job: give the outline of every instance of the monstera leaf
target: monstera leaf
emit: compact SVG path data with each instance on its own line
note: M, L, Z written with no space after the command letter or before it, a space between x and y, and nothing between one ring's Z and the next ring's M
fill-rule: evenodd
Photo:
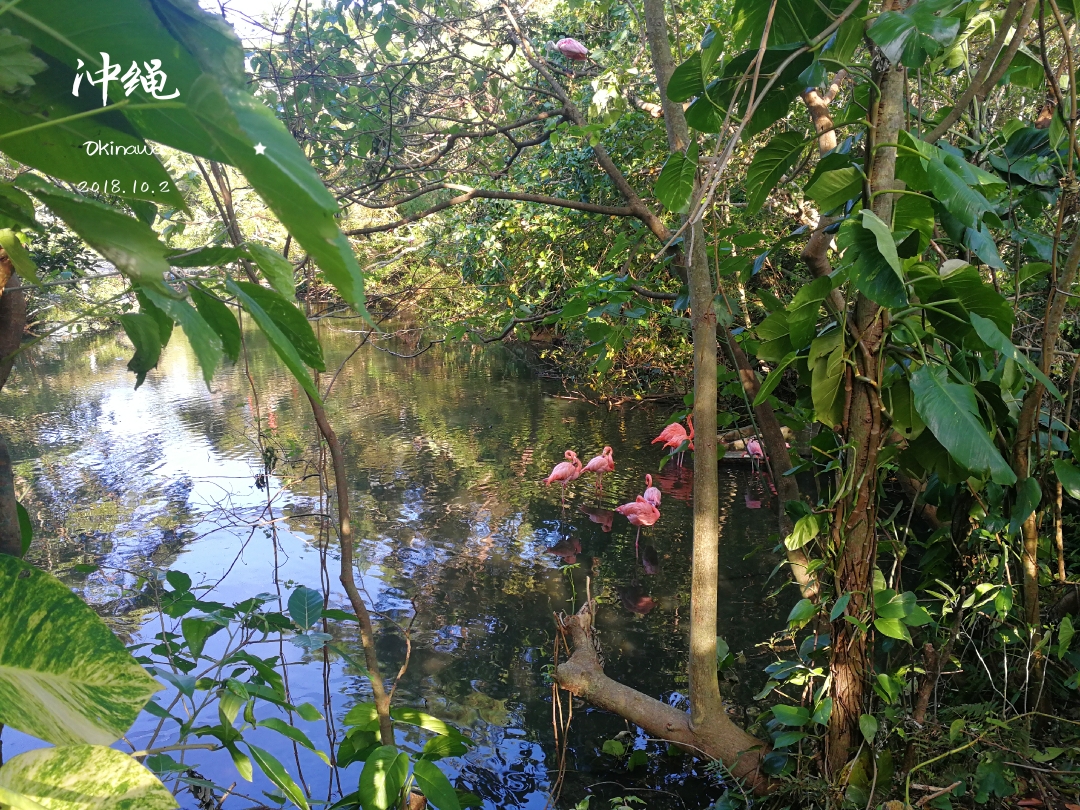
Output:
M57 745L84 743L111 744L127 731L150 696L162 688L133 658L95 612L58 579L13 557L0 555L0 690L0 722Z
M153 773L123 752L101 745L72 745L53 748L40 748L16 756L0 767L0 803L17 808L36 806L18 801L25 798L46 810L172 810L179 807L174 797Z

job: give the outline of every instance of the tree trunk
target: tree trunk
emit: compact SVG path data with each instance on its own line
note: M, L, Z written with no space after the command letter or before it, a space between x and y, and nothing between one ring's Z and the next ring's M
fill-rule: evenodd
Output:
M19 279L6 253L0 247L0 390L6 382L14 362L14 354L20 347L25 328L26 312L26 300L21 288ZM13 472L5 438L0 434L0 553L16 556L22 556L22 535L16 507Z
M356 585L353 570L353 540L349 500L348 483L341 446L329 422L323 405L309 394L308 398L319 430L329 449L333 466L338 507L339 534L341 554L339 578L349 598L359 624L362 644L380 726L380 738L383 745L394 745L394 735L390 709L390 701L381 674L375 646L374 631L369 612Z
M862 615L870 607L877 548L876 524L877 456L883 433L881 407L878 392L879 371L877 359L884 331L884 317L881 307L861 294L856 298L854 318L855 357L861 379L854 379L850 405L845 420L852 480L856 488L843 499L832 524L834 544L838 551L835 579L837 597L850 592L849 614ZM827 731L826 753L829 772L838 777L861 736L858 720L865 709L871 665L868 635L841 618L833 624L830 667L833 708ZM895 148L887 145L874 150L873 144L896 144L902 120L905 77L903 67L891 67L886 61L876 73L880 96L873 108L868 157L870 187L873 192L895 188ZM873 212L891 226L894 195L880 194L873 198Z

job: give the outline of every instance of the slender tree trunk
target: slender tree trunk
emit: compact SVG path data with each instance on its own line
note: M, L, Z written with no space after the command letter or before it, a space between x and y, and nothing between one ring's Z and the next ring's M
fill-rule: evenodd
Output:
M341 446L330 424L323 406L318 400L308 395L309 400L318 428L330 451L334 472L338 511L339 533L341 553L340 580L348 596L358 621L365 658L380 726L380 738L383 745L394 745L393 721L390 716L390 700L382 678L376 651L373 626L368 609L356 585L353 570L353 540L349 500L348 483Z
M26 321L26 300L17 275L7 254L0 247L0 390L6 382L14 362L14 353L18 350L22 340ZM21 530L16 507L13 472L7 445L4 436L0 434L0 553L18 556L22 554Z
M701 727L712 717L725 714L719 690L716 662L719 515L717 462L716 377L717 349L713 286L706 250L703 224L699 221L690 226L689 250L682 255L687 267L693 343L695 449L694 454L694 511L691 594L689 682L692 727ZM663 105L668 144L670 151L684 150L690 143L689 131L681 106L667 99L666 87L674 66L668 35L663 0L645 0L646 31ZM693 199L701 194L700 182L695 179Z
M1036 431L1045 389L1041 383L1034 381L1025 396L1018 419L1017 435L1013 446L1012 468L1020 481L1030 477L1030 446ZM1034 512L1022 525L1022 543L1023 593L1026 622L1034 627L1040 623L1038 579L1038 531ZM1054 354L1064 313L1070 296L1055 293L1049 298L1042 336L1041 366L1044 374L1049 375L1054 361ZM1080 228L1074 237L1056 283L1051 289L1069 291L1075 284L1080 263ZM1062 212L1072 212L1076 204L1075 195L1067 195L1061 200Z
M835 578L837 595L852 594L847 613L860 616L870 607L877 548L876 523L877 457L884 430L877 386L880 377L877 358L883 337L884 317L881 307L861 294L856 298L854 318L855 357L861 379L855 379L847 416L850 474L855 489L842 500L833 522L833 539L838 552ZM859 719L866 706L871 665L868 635L841 618L833 624L830 668L833 709L827 731L827 764L832 775L839 776L860 738ZM905 78L904 69L883 64L876 74L880 96L872 110L872 122L869 143L870 187L873 192L895 188L895 147L883 146L874 150L873 144L895 144L902 121ZM873 198L873 212L891 225L894 194L879 194Z

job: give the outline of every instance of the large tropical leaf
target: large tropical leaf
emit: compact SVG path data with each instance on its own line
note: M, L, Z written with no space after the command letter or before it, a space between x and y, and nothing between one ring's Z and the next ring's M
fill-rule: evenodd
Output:
M1005 461L991 439L986 427L980 419L978 406L972 386L950 382L946 368L939 366L923 366L913 374L911 384L917 411L934 436L958 463L971 470L989 474L994 482L1003 485L1016 483L1015 473Z
M435 765L431 761L421 760L414 764L414 776L417 784L430 804L438 810L460 810L460 803L456 793L446 775Z
M901 266L891 232L886 224L870 210L865 209L860 212L861 220L852 222L849 227L851 240L856 255L851 274L853 282L859 291L882 306L897 307L907 304L907 296Z
M123 197L161 202L180 208L187 207L166 170L147 144L120 113L112 111L86 115L102 108L100 94L84 80L80 97L72 96L75 70L47 55L47 70L37 76L34 86L25 94L0 96L0 150L20 161L50 175L82 186L84 190L97 190ZM45 123L50 125L25 132L20 131ZM86 116L71 120L78 113Z
M988 346L1014 361L1045 386L1054 397L1062 402L1063 398L1056 386L1028 357L1020 352L1012 342L998 327L992 320L982 317L973 311L970 315L971 322L979 336Z
M147 288L154 288L167 293L163 275L169 270L165 257L166 247L146 223L123 214L107 205L72 193L51 184L34 174L23 174L18 179L16 184L36 197L92 247L132 280Z
M393 746L381 746L367 756L359 781L359 797L364 810L386 810L394 805L408 774L409 759L407 754L401 753Z
M764 148L756 152L747 173L746 185L747 193L747 213L753 214L759 211L769 194L787 171L796 163L808 142L805 136L800 132L791 131L780 133L773 137Z
M178 807L176 799L154 774L127 754L106 746L86 744L34 749L13 758L0 767L0 788L17 792L34 801L47 810L171 810Z
M96 613L58 579L17 559L0 555L0 690L0 722L58 745L81 743L111 744L125 733L151 696L162 688L132 657Z
M657 198L668 210L677 213L684 213L689 209L697 168L699 147L696 142L691 144L686 154L676 151L669 156L657 180L654 191Z

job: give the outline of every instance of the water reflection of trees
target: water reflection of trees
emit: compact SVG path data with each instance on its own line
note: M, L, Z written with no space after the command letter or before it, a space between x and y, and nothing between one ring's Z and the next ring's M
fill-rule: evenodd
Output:
M645 471L656 472L657 452L647 444L665 415L643 409L595 410L584 404L556 399L503 350L465 346L435 349L409 361L366 347L351 358L327 406L344 447L355 512L358 566L384 583L374 607L387 618L380 623L378 647L388 673L404 661L405 643L390 619L407 625L415 611L410 667L399 689L399 699L472 729L487 745L467 767L474 789L483 794L515 781L525 793L546 783L545 759L553 752L549 683L544 674L552 655L553 613L573 610L588 586L606 599L597 624L611 675L648 693L678 701L687 637L691 505L678 499L681 472L667 468L662 520L641 538L656 554L649 573L635 557L633 535L623 519L595 522L580 507L609 510L642 490ZM133 385L121 345L110 337L43 346L28 355L2 404L4 428L11 424L17 471L43 518L46 562L89 595L103 581L70 570L71 563L117 558L118 543L131 563L167 567L200 526L247 531L266 506L253 485L263 466L255 439L259 429L278 457L272 487L288 486L273 506L297 535L315 539L321 533L314 425L299 388L282 370L259 334L249 332L247 365L256 388L253 395L242 365L219 372L209 393L202 386L188 346L178 334L164 356L163 370L148 377L146 395L160 397L166 412L128 444L104 447L97 426L110 390ZM765 536L742 508L740 473L722 475L723 563L732 575L723 585L722 622L733 650L742 649L779 621L759 597L772 560L760 555L748 563L742 559ZM217 507L191 501L192 481L155 479L166 442L146 440L158 431L174 442L191 436L207 444L206 476L212 478L221 459L239 460L250 477L220 482L223 494ZM577 481L567 510L538 482L568 446L587 456L607 444L616 447L616 472L606 476L602 501L585 479ZM575 718L572 769L605 767L594 746L624 727L614 718L591 711ZM322 327L328 368L335 369L359 338ZM639 594L656 604L641 616L626 609L627 593ZM547 551L562 542L576 553L560 557ZM506 752L538 745L524 760ZM578 567L558 569L572 555ZM137 595L123 606L139 608Z

